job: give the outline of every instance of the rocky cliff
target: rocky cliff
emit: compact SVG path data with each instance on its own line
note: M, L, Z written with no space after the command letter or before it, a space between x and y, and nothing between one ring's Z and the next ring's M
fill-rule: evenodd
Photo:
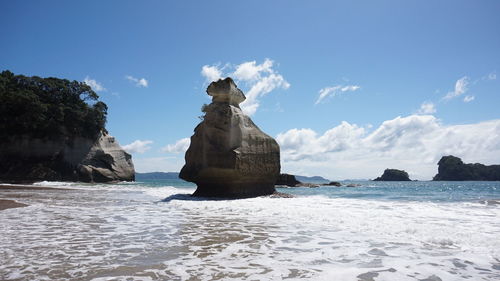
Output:
M134 167L130 155L123 150L113 137L104 132L95 139L78 137L73 139L48 139L17 136L2 141L0 148L0 181L15 182L27 182L47 180L54 181L108 182L113 181L133 181L135 177Z
M281 174L280 174L275 184L278 185L285 186L294 187L301 184L301 182L297 180L295 176L290 174L283 173Z
M375 181L410 181L409 175L406 171L394 169L386 169L383 174L383 175L373 180Z
M451 156L443 156L438 163L438 174L435 175L433 179L435 181L500 181L500 165L492 165L488 166L481 164L477 163L471 164L465 164L459 157Z
M82 82L51 77L43 78L35 76L29 77L21 75L16 75L9 71L2 71L0 75L0 181L9 182L28 182L44 180L102 182L123 180L127 181L134 180L134 170L130 154L122 150L114 138L108 134L105 128L107 107L89 85Z
M205 114L201 123L195 128L190 145L185 155L185 164L180 173L180 178L198 184L194 196L215 197L250 197L271 194L275 191L274 185L279 174L280 168L280 151L277 142L258 128L249 117L243 113L239 105L245 98L244 94L237 87L230 77L210 84L207 90L208 95L212 96L212 103L202 108Z

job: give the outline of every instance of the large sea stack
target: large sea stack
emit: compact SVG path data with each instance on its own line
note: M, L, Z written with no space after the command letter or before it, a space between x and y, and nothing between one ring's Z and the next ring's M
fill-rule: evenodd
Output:
M15 75L9 71L2 71L0 75L0 182L63 181L106 182L117 181L134 181L135 173L131 156L121 148L115 138L109 135L105 127L107 111L107 106L98 99L98 95L85 83L56 78L27 77L22 75Z
M243 93L237 86L230 77L210 84L207 89L208 95L212 96L212 103L203 107L202 110L205 114L201 123L197 125L191 138L190 146L186 153L185 158L186 163L179 174L180 178L198 184L194 196L235 198L252 197L271 194L276 191L274 187L280 171L280 151L279 146L275 140L260 130L248 116L244 114L238 105L246 99Z
M450 155L448 156L443 156L438 163L438 174L435 175L433 179L435 181L500 181L500 165L489 165L489 166L478 163L473 163L465 164L460 158Z

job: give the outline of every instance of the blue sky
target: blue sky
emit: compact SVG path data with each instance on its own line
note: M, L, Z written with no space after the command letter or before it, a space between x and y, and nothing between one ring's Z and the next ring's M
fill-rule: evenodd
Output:
M413 178L430 179L437 171L436 163L443 154L454 154L469 162L500 163L500 74L500 1L139 1L2 1L0 11L0 70L8 69L18 74L86 80L109 106L107 129L132 153L137 171L176 171L182 166L184 150L201 113L202 104L211 102L204 91L211 78L235 76L240 89L256 98L246 107L255 123L264 131L278 140L282 149L282 171L307 175L320 175L333 179L377 177L386 168L406 169Z

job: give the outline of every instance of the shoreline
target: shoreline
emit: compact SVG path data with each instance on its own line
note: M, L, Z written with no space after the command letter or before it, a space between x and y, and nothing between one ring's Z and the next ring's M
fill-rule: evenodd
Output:
M41 186L29 185L25 185L3 184L0 183L0 190L71 190L67 188L51 187Z

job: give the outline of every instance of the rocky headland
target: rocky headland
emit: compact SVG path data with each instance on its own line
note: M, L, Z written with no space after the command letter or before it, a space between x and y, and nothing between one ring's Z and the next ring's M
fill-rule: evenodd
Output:
M193 196L237 198L252 197L271 194L275 192L275 184L280 172L280 148L275 140L260 130L247 115L243 113L239 105L246 98L230 77L210 84L207 89L207 94L212 96L212 103L203 106L202 110L205 114L201 123L196 126L190 145L185 155L185 163L179 175L183 179L194 183L198 186Z
M387 169L383 172L382 176L376 178L374 181L411 181L407 172L403 170L393 169Z
M295 176L290 174L283 173L279 175L275 185L279 186L283 186L294 187L298 185L302 184L302 182L298 181Z
M103 182L120 181L134 181L135 174L131 156L122 149L114 137L110 136L105 128L107 106L99 100L97 94L87 85L81 82L55 78L28 77L5 71L0 74L0 181L6 182L61 181Z
M438 174L435 175L433 179L435 181L500 181L500 165L489 165L489 166L477 163L471 164L473 163L465 164L460 158L450 155L448 156L443 156L438 163Z

